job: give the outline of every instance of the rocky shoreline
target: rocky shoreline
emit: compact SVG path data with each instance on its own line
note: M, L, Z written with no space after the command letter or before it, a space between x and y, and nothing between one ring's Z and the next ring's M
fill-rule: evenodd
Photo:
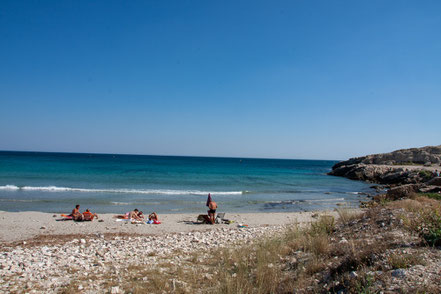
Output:
M392 194L417 192L430 193L437 193L441 191L441 179L438 174L441 170L441 145L418 148L405 149L383 154L377 154L354 158L340 162L334 165L329 175L345 177L354 180L360 180L372 183L379 184L379 189L390 189Z

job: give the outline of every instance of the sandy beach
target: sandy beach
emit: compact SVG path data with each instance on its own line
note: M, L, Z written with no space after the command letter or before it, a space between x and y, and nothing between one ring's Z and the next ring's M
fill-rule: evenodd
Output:
M288 225L297 223L301 226L305 226L321 215L338 215L336 211L303 212L293 213L254 213L226 214L225 218L236 221L231 224L194 224L197 214L177 214L159 215L162 224L134 224L124 221L116 221L113 214L99 215L99 221L86 222L56 221L60 216L41 212L2 212L0 214L0 249L0 291L23 293L54 293L68 289L88 293L99 293L103 292L122 293L119 279L113 287L108 286L108 274L113 273L125 272L132 267L147 269L159 267L164 264L182 266L192 259L194 254L222 248L231 248L236 244L250 243L260 239L264 236L272 236L281 233ZM95 277L97 283L90 283L89 277ZM80 281L77 273L82 272ZM238 227L245 223L248 227Z
M336 211L306 212L274 213L226 213L224 218L235 221L231 225L223 224L210 225L204 224L194 224L197 218L197 214L165 214L159 216L162 223L159 225L137 224L132 224L127 221L118 221L114 218L115 214L100 214L99 219L91 222L55 221L62 217L58 214L54 214L38 212L10 212L0 211L0 242L10 242L30 239L38 236L61 235L73 235L80 234L85 235L94 234L117 233L125 233L145 235L158 235L170 233L178 233L196 231L204 231L219 228L234 228L241 224L245 224L250 227L281 226L294 223L308 223L312 221L317 214L325 214L336 215Z

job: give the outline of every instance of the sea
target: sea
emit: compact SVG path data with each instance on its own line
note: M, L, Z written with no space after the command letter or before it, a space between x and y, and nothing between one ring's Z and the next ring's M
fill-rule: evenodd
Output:
M23 152L0 151L0 211L36 211L56 213L69 213L76 204L80 204L82 209L88 208L97 213L123 213L137 208L147 213L203 213L207 210L206 201L209 192L218 205L218 212L292 212L330 209L343 206L354 207L367 198L366 193L373 193L373 189L367 183L326 175L337 161L329 160L303 160L166 156L69 153Z

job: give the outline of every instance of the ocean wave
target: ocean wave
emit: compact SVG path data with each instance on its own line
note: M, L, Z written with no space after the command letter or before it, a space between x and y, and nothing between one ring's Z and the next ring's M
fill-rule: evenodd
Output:
M342 198L326 198L324 199L306 199L286 200L282 200L276 201L278 200L272 201L249 201L250 204L256 204L260 203L267 204L271 204L275 205L282 204L294 204L305 203L309 203L326 202L324 203L330 202L334 202L343 201L346 199Z
M134 203L129 202L119 202L111 201L113 202L109 202L113 205L130 205Z
M0 190L18 190L21 189L17 186L13 185L6 185L4 186L0 186Z
M21 187L13 185L6 185L4 186L0 186L0 190L5 190L16 191L20 190L25 191L35 191L58 192L80 192L103 193L113 193L136 194L149 194L172 195L202 195L204 196L210 193L214 195L241 195L244 193L241 191L210 191L188 190L177 190L155 189L98 189L76 188L67 187L49 186L23 186Z
M53 202L49 200L32 199L0 199L0 202Z

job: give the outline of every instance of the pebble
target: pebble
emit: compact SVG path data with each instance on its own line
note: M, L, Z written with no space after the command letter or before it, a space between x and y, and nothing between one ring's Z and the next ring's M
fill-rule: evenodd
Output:
M283 231L284 226L268 226L264 227L249 227L245 229L231 228L215 228L202 232L172 233L152 236L124 237L117 236L112 238L106 237L101 234L97 234L87 239L73 239L67 242L56 244L37 245L29 247L22 247L18 246L8 251L0 252L0 293L11 292L10 284L22 288L34 289L36 293L53 293L60 292L61 287L75 281L79 271L83 277L101 275L107 272L117 273L127 268L127 260L133 260L136 255L136 264L149 266L160 262L160 258L168 258L172 253L187 254L218 248L230 247L237 243L245 243L257 240L265 234L273 234ZM78 290L82 292L101 292L122 293L125 291L118 287L112 287L108 289L99 288L100 283L92 283L86 286L79 285ZM178 256L171 260L175 266L180 266L186 259ZM92 290L88 289L92 286L96 287Z
M401 269L395 269L397 270L393 270L391 273L392 276L395 277L399 278L403 278L407 275L406 274L405 270Z

